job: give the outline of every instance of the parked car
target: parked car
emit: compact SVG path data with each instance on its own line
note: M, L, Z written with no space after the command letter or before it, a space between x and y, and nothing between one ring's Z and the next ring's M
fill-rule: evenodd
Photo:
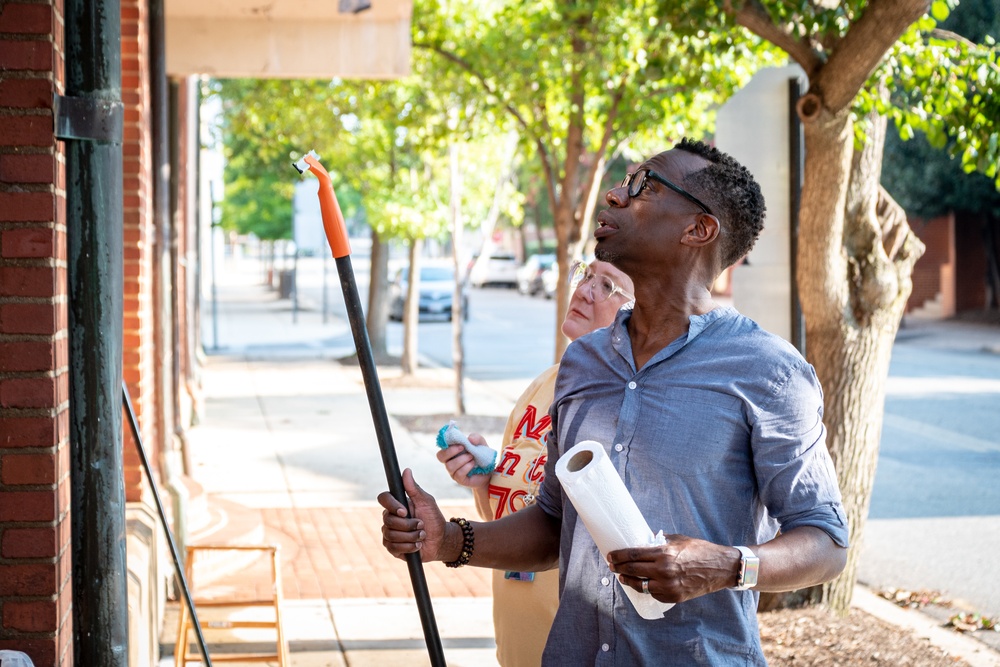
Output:
M542 275L556 260L555 254L536 254L529 257L525 263L517 269L517 286L518 290L521 294L534 295L543 291Z
M474 258L469 277L472 285L476 287L482 287L488 285L499 285L513 287L517 285L517 276L518 262L514 254L501 251L495 251L484 257L478 256Z
M419 315L443 316L451 322L455 285L455 275L453 266L447 265L428 264L420 267L419 302ZM403 267L396 274L389 287L389 318L396 321L402 321L408 284L409 267ZM468 319L469 312L468 299L463 288L463 297L462 302L464 319Z
M559 268L558 263L554 261L542 274L541 278L542 286L542 292L546 299L550 299L554 298L556 294L559 278Z

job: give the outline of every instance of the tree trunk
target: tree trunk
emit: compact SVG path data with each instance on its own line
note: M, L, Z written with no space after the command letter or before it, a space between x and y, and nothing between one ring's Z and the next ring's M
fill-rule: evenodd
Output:
M376 231L372 228L371 235L371 243L368 300L368 310L366 316L366 324L374 360L379 361L386 359L388 355L387 348L386 328L388 316L388 292L387 288L389 251L388 245L381 241Z
M418 340L420 265L423 246L423 239L413 239L410 244L407 289L404 307L404 320L403 349L401 359L401 370L404 375L413 375L418 369Z
M533 226L537 244L537 252L540 253L544 252L545 245L541 217L542 207L540 201L536 201L534 205L535 214L533 220Z
M578 255L573 239L576 223L573 217L573 208L565 202L567 194L563 193L560 204L554 212L554 224L557 242L556 247L556 255L559 279L557 283L555 298L556 302L555 343L554 364L559 362L569 342L565 335L561 331L561 325L565 318L568 310L569 295L568 270L572 259ZM578 240L579 234L577 230L575 235Z
M466 414L464 387L464 337L465 305L463 300L464 288L460 267L463 224L461 213L461 202L462 186L458 146L453 143L449 150L450 178L450 202L449 207L452 231L452 256L455 279L455 285L452 304L452 357L455 376L455 414L459 416Z
M812 591L811 598L845 614L850 605L877 462L884 407L884 390L893 343L912 285L910 279L914 262L923 253L923 245L912 235L901 208L878 186L885 122L869 118L872 130L863 151L853 154L853 129L848 110L830 114L814 96L805 95L800 102L799 113L804 125L806 151L797 278L806 322L806 350L824 389L827 443L837 471L851 538L847 565L841 577Z

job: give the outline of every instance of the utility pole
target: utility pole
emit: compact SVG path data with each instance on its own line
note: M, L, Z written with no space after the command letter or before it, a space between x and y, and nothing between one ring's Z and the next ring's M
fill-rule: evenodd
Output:
M121 101L120 2L107 0L65 0L65 94L55 96L55 136L65 142L69 369L69 416L74 664L128 667L128 615L121 391L123 340L123 106Z

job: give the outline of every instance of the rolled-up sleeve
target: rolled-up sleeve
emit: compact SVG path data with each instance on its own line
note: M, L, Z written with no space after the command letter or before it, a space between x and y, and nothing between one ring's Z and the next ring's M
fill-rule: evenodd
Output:
M784 381L775 387L771 398L760 405L752 425L752 442L754 466L762 502L784 533L799 526L813 526L824 530L841 548L849 545L848 529L836 473L826 445L826 430L822 420L823 412L822 391L813 367L803 360L800 364L790 367Z

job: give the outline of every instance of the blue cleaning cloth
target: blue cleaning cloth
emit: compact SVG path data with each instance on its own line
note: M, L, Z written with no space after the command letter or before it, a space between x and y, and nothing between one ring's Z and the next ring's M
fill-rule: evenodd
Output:
M495 468L497 453L487 445L474 445L468 439L457 427L455 421L451 421L439 430L436 440L438 447L443 449L453 445L463 445L468 452L472 454L477 465L467 475L471 476L477 474L491 474Z

